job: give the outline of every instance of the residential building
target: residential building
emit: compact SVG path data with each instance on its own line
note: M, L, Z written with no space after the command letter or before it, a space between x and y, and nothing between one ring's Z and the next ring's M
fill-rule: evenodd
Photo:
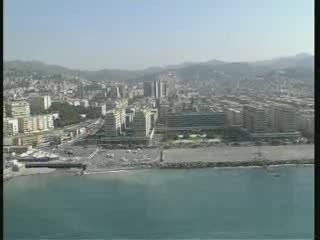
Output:
M23 134L25 135L21 135L16 138L14 144L20 146L35 146L39 144L42 140L43 139L43 135L39 134Z
M262 108L258 106L247 105L243 107L243 125L249 132L254 133L265 133L267 130L267 116L266 111Z
M16 118L3 118L3 135L6 136L14 136L18 134L19 132L18 119Z
M297 117L295 109L289 106L285 105L278 105L273 108L272 115L272 128L278 131L283 132L293 132L297 130Z
M30 106L28 102L24 100L16 100L18 101L14 101L7 103L5 107L6 111L6 115L9 117L18 118L22 117L26 117L30 116Z
M18 118L18 122L19 130L20 133L29 133L45 131L50 130L54 128L54 117L52 114L48 114L46 115L39 115L21 118Z

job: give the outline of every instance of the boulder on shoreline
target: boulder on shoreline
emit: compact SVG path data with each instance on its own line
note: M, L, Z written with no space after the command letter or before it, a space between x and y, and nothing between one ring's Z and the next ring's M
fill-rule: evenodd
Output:
M226 167L257 166L266 166L275 165L296 164L312 164L314 163L314 159L305 159L301 160L293 159L291 160L270 161L266 160L251 161L233 162L162 162L158 164L159 169L160 168L179 168L183 169L184 168L188 169L193 168L199 168L220 167Z

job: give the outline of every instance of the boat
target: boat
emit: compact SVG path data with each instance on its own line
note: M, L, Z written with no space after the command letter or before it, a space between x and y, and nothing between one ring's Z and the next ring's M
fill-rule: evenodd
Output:
M280 173L275 172L271 175L275 177L280 177Z
M82 171L76 173L75 176L80 176L85 174L86 172L84 170L80 170Z

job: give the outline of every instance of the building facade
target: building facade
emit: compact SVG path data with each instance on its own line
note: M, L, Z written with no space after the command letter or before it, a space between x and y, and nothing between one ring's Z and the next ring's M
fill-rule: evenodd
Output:
M222 111L212 111L208 112L190 112L172 113L168 113L166 119L166 126L168 130L196 130L217 129L221 129L225 128L226 122L226 114Z
M45 115L39 115L21 118L18 118L18 122L19 130L20 133L32 133L37 132L46 131L50 130L54 128L54 118L52 114L49 114Z
M272 128L280 132L293 132L297 130L297 117L295 109L291 107L284 105L279 105L281 106L276 106L273 108L272 115L272 120L271 124Z
M3 121L3 135L6 136L14 136L18 134L19 133L19 129L18 120L17 118L4 118Z
M265 133L267 130L267 116L266 112L263 108L255 106L250 106L248 105L243 107L243 125L249 132L254 133Z
M51 97L47 95L43 96L39 96L33 97L30 99L30 102L31 112L36 113L40 113L38 112L44 111L50 108L51 106Z
M137 137L148 137L150 132L151 127L151 123L150 110L148 109L140 109L136 111L135 114L133 122L134 136Z
M105 123L103 128L106 136L109 137L115 137L120 135L121 133L121 113L117 110L111 110L107 112L105 116Z
M6 110L6 115L9 117L17 118L22 117L26 117L30 116L30 106L28 102L24 100L20 100L18 101L14 101L6 104L5 108Z

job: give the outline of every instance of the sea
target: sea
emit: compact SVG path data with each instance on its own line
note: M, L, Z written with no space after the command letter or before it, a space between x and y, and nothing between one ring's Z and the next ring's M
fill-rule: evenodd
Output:
M99 174L77 176L61 171L50 174L33 176L17 177L4 183L4 239L38 240L53 239L67 240L78 239L215 239L313 239L314 233L314 167L310 166L282 166L273 168L277 175L258 167L254 168L216 168L181 170L140 170L116 171Z

